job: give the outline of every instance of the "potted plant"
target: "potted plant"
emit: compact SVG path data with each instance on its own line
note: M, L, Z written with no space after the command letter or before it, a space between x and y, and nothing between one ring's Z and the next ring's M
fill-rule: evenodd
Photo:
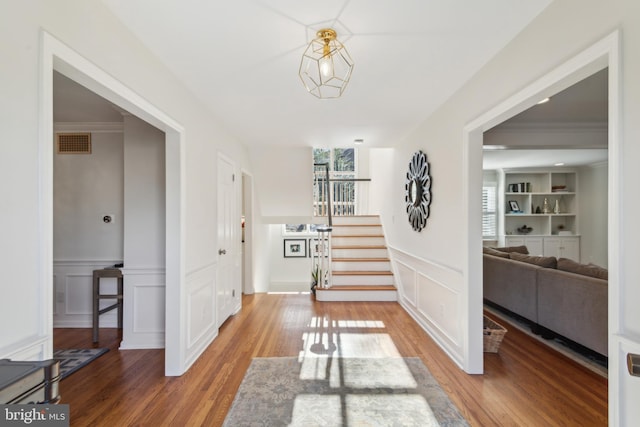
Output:
M311 290L314 295L319 281L321 277L321 271L320 266L316 264L313 268L311 275L312 279L311 284Z

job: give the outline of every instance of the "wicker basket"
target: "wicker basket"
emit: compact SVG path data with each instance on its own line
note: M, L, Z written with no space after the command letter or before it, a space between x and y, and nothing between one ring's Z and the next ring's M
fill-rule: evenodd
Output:
M504 327L494 321L486 316L483 316L483 347L485 352L497 353L499 349L501 343L507 331Z

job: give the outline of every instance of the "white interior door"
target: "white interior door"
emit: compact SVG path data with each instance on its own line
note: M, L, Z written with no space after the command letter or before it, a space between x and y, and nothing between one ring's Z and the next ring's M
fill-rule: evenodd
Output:
M233 313L235 292L234 264L233 260L236 255L235 222L237 217L235 210L235 165L225 157L219 154L218 163L218 261L216 286L217 312L218 326L222 325L227 318Z

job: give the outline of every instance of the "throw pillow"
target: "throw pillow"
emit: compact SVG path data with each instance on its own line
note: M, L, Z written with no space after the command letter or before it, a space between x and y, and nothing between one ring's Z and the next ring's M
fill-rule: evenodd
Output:
M593 264L581 264L577 262L570 259L562 258L558 258L557 268L561 270L596 278L606 280L608 280L608 270Z
M483 247L483 253L486 254L499 257L505 258L509 259L509 253L497 250L490 247Z
M556 268L557 265L557 261L555 257L532 256L523 254L516 252L512 252L509 254L511 259L532 264L543 267L550 268Z
M499 247L493 248L499 251L510 253L515 252L523 254L529 254L527 247L524 245L520 245L522 246Z

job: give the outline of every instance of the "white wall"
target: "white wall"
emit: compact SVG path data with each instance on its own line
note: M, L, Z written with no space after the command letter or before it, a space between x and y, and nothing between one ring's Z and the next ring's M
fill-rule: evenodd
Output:
M53 232L54 315L53 320L54 327L92 327L92 271L121 262L123 258L124 215L123 200L124 174L123 169L124 161L122 123L86 124L56 123L55 132L91 132L92 154L54 154L54 164L53 191L54 195ZM116 311L111 311L100 316L100 326L113 327L117 326ZM100 284L104 293L115 293L116 286L115 279L103 279ZM102 219L105 214L113 215L114 221L107 224ZM101 308L114 302L102 301Z
M163 268L165 263L165 160L164 133L134 116L128 115L124 118L124 198L125 231L124 252L125 268Z
M317 233L295 233L297 235L283 234L283 224L272 224L269 226L270 232L270 240L269 261L271 268L271 273L269 287L269 292L310 292L311 270L311 259L309 256L309 239L317 235ZM304 240L306 245L306 257L302 258L284 258L284 239L297 239Z
M395 150L388 148L377 148L370 150L370 172L369 176L372 180L369 185L370 195L370 212L373 214L380 214L382 217L391 218L392 225L395 221L392 212L392 206L390 202L390 198L397 199L395 193L399 190L391 185L392 178L397 172L393 169L394 165ZM402 191L404 198L404 187ZM400 218L400 220L405 220L405 218Z
M628 192L640 179L640 169L635 166L640 156L640 145L632 143L640 139L640 129L636 119L640 114L640 62L640 3L633 0L594 1L563 0L554 2L521 33L453 96L399 145L394 164L393 186L396 191L388 194L398 226L386 227L390 246L411 256L403 263L448 290L421 304L419 300L413 305L419 319L428 326L429 332L451 353L454 360L464 360L468 355L468 312L460 308L472 291L470 286L481 286L481 280L463 277L468 268L467 241L475 241L463 232L468 226L469 213L463 210L466 184L461 180L468 175L482 177L478 171L462 169L466 161L463 138L465 126L511 97L618 28L622 31L621 91L624 95L620 105L621 120L620 135L622 142L619 168L610 167L625 189L620 198L619 214L609 220L614 227L625 231L615 258L616 269L609 263L610 274L618 268L620 275L610 275L610 283L617 281L622 295L613 290L609 298L620 304L620 310L610 311L611 347L609 353L612 372L609 389L612 394L610 422L615 425L630 425L640 415L631 403L640 393L640 384L629 377L624 366L625 351L640 350L640 312L633 307L640 298L640 284L631 278L640 277L640 265L635 258L635 244L640 236L640 224L633 215L640 207L640 198L628 196ZM425 230L418 234L397 219L403 216L403 200L404 172L413 152L420 149L426 153L432 165L433 197L431 216ZM462 328L452 327L437 320L442 310L446 313L462 313ZM452 271L453 276L440 283L421 260ZM616 415L620 406L630 414L635 410L635 416ZM481 170L480 161L470 166ZM391 218L385 217L385 225L392 223ZM549 91L559 91L565 87L554 87Z
M578 202L580 235L581 233L581 262L586 263L592 263L604 267L608 267L608 217L607 213L608 201L608 164L605 162L594 165L579 168L579 195Z
M46 205L48 190L39 186L47 181L46 173L52 165L40 164L41 159L46 159L39 144L39 124L52 118L40 117L40 100L47 85L41 85L41 66L53 58L41 58L42 29L101 71L127 88L180 126L182 138L180 147L173 151L179 162L175 173L182 178L179 183L167 183L180 194L179 206L168 206L179 220L183 252L178 254L180 269L169 286L177 297L172 302L178 322L170 322L171 336L178 336L177 348L167 356L181 365L172 372L180 374L189 366L215 337L216 330L213 325L190 342L185 339L191 318L185 296L205 286L214 289L217 256L216 163L218 152L222 152L236 163L239 177L241 168L252 172L245 146L227 132L200 101L184 87L164 65L139 43L123 25L100 2L31 0L26 2L10 1L11 14L0 15L0 55L12 59L0 68L0 120L6 140L17 143L0 145L0 191L3 200L0 216L7 226L0 241L0 258L6 272L0 287L0 322L13 325L0 333L0 357L31 359L50 357L52 350L52 276L42 262L53 249L41 245L51 213L40 210ZM55 69L69 76L69 66L53 60ZM110 100L116 99L99 85L93 90ZM261 233L256 233L256 248L260 247ZM166 248L175 254L181 247Z
M123 189L124 185L123 160L123 142L122 125L118 124L120 129L105 131L94 126L83 127L84 131L91 133L92 150L91 154L54 154L54 244L53 248L54 260L121 260L123 255ZM101 218L106 214L113 214L116 220L106 225ZM56 126L56 132L60 131L64 132L65 126L61 124ZM78 126L73 126L74 131L78 132Z
M163 132L153 127L134 116L124 115L124 266L123 270L125 299L124 304L123 337L121 348L163 348L165 339L165 219L165 136Z
M277 224L288 223L308 223L312 222L313 208L312 190L313 176L313 162L312 149L308 147L272 147L268 148L253 148L250 153L253 164L254 185L257 202L256 211L263 223Z

